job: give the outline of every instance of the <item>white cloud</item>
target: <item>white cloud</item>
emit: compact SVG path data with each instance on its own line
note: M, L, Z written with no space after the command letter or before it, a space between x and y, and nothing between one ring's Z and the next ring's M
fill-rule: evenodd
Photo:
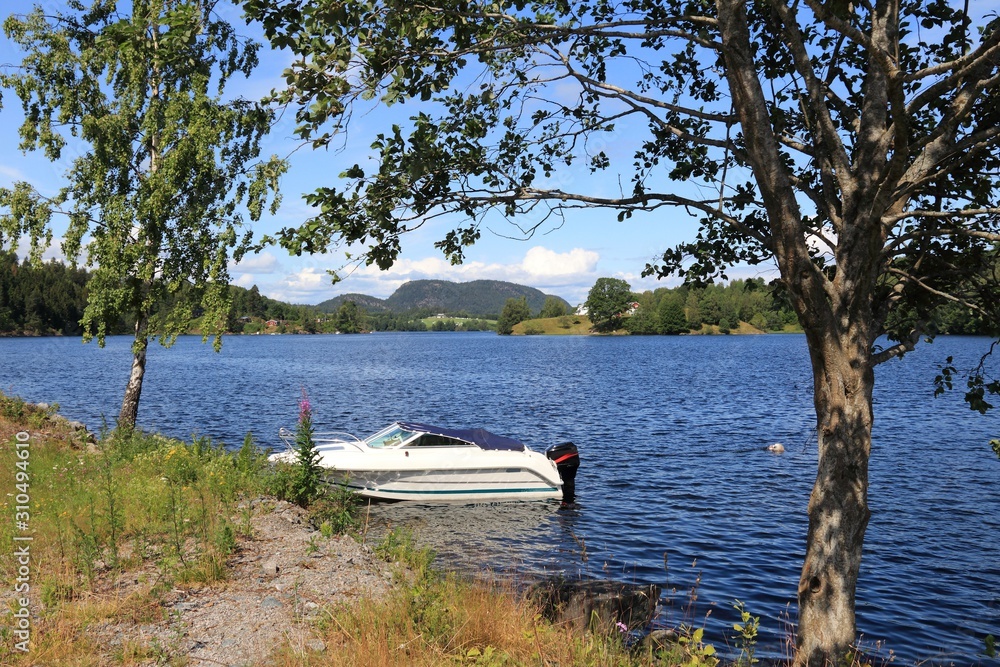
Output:
M244 257L239 263L232 264L229 268L232 273L251 274L271 274L280 269L280 265L276 257L272 253L266 252L258 254Z
M578 276L582 274L590 275L594 273L600 256L597 252L576 248L564 253L559 253L540 246L535 246L527 251L521 266L528 275L546 278L565 276Z

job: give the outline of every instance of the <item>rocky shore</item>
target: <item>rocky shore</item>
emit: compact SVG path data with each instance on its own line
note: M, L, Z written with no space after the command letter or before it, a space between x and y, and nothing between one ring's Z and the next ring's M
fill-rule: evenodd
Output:
M231 557L226 581L211 586L174 588L162 598L163 618L154 622L123 622L103 623L87 628L98 645L106 646L109 653L123 653L123 643L157 647L160 661L184 657L188 666L251 665L265 661L278 646L297 652L322 652L329 649L311 630L327 605L384 596L392 586L395 568L373 554L372 549L347 536L323 537L309 526L303 509L286 502L260 498L244 504L251 510L252 537L239 540L235 554ZM114 582L119 595L127 596L130 588L141 585L137 573L129 573L127 580Z

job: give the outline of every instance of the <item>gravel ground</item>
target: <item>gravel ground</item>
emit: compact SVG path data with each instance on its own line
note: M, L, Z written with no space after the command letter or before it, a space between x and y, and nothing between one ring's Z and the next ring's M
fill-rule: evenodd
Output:
M157 623L133 624L120 622L99 624L88 629L111 654L122 652L123 645L142 646L157 662L184 655L189 666L254 665L266 660L275 649L286 644L296 651L326 651L326 647L312 629L312 622L329 604L385 595L394 580L390 565L373 554L371 548L345 536L323 537L306 522L304 510L286 502L261 499L252 501L252 538L239 540L237 551L229 562L228 578L223 584L200 588L173 589L163 600L166 619Z

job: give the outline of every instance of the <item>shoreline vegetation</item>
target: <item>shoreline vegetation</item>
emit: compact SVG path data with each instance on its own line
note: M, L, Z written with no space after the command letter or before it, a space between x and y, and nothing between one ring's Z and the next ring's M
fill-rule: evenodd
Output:
M590 632L574 632L568 623L548 621L539 602L500 578L470 578L432 568L433 554L416 546L411 534L394 530L375 536L352 494L334 489L303 508L290 502L295 476L294 465L272 465L249 434L237 452L197 437L190 443L140 431L92 433L58 415L58 406L35 405L0 394L0 484L4 490L2 526L0 656L4 665L213 665L589 665L652 666L720 664L714 647L704 642L703 629L686 625L646 636L641 642L620 623L592 618ZM735 664L752 665L755 631L744 639Z

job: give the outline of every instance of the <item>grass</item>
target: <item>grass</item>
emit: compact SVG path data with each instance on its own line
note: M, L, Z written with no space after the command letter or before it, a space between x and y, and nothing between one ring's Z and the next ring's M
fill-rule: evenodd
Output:
M554 318L543 318L526 320L513 326L513 334L518 335L586 335L590 333L592 325L588 317L577 315L568 315Z
M0 490L0 517L0 544L18 544L13 537L30 535L30 590L33 611L39 615L32 623L31 652L4 655L15 642L9 635L0 636L0 656L2 664L98 664L99 660L74 656L96 655L85 632L88 625L105 620L153 621L164 613L159 603L162 593L176 586L213 584L226 579L226 560L234 548L237 528L228 517L236 516L238 499L272 493L285 473L268 465L264 454L248 439L240 451L232 453L202 437L187 443L139 431L123 434L109 431L95 443L54 414L55 408L40 409L17 398L0 395ZM0 586L13 592L20 566L12 555L0 555ZM20 529L13 520L19 484L28 497L28 531ZM135 661L148 650L134 643L124 652ZM138 582L124 588L119 583L124 580ZM16 443L25 439L29 446L18 449Z
M580 667L715 666L714 650L702 643L697 631L684 636L687 643L679 643L664 651L650 647L628 648L619 632L578 634L545 620L538 605L515 590L512 584L491 581L472 581L453 573L442 573L429 567L432 554L415 546L411 535L393 531L376 548L376 554L406 567L406 574L396 578L408 583L397 585L386 599L365 600L328 609L314 630L326 650L298 652L287 646L269 663L275 667L308 667L324 665L339 667L374 667L460 665L572 665Z

